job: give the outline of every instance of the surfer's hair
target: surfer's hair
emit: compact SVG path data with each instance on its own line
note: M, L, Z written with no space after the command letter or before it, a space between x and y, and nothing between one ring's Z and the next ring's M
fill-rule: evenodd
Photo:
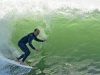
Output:
M35 27L34 32L40 29L36 28Z

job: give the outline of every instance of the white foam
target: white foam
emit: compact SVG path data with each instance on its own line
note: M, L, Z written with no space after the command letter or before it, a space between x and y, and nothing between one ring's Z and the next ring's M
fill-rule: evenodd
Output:
M54 11L58 9L63 7L64 8L69 7L73 9L74 8L80 9L85 11L89 11L97 9L100 10L100 0L41 0L43 1L39 0L0 0L0 14L1 14L0 18L3 18L5 14L7 14L9 12L14 12L16 14L17 13L18 14L22 14L26 12L34 12L39 13L39 12L43 14L44 13L51 12L49 11Z
M20 65L18 65L18 63L16 63L6 58L0 54L0 75L12 75L12 74L15 75L17 73L18 75L24 75L30 72L32 68L27 66L24 66L22 65L20 66ZM17 66L19 66L18 68ZM2 60L1 60L2 59ZM17 67L17 68L16 67Z

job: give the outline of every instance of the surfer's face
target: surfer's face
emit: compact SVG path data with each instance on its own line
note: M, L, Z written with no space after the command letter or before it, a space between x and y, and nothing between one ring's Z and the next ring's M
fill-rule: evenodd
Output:
M34 32L35 36L38 36L40 32L40 30L38 29L35 31Z

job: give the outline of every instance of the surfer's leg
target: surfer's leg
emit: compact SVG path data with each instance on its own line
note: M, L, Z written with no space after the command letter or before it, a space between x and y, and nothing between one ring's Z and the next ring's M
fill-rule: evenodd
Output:
M24 57L25 54L22 54L21 56L16 59L19 60Z
M25 52L26 47L27 46L21 43L18 43L19 48L24 52ZM19 60L24 57L25 54L22 54L21 56L16 59Z
M24 56L22 60L23 61L19 63L21 64L26 65L24 62L28 56L29 56L30 52L28 48L26 48L26 51Z
M28 48L26 46L25 54L22 60L23 63L28 56L29 56L30 52Z

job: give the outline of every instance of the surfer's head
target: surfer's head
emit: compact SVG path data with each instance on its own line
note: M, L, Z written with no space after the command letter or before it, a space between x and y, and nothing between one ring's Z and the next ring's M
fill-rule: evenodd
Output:
M39 35L40 31L37 27L34 31L34 35L37 36Z

